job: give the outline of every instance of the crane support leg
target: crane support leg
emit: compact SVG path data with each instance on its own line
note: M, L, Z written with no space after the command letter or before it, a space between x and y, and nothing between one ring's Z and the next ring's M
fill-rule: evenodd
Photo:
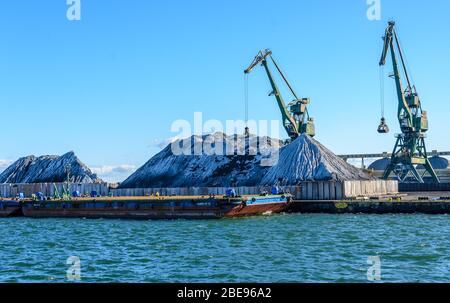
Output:
M432 178L435 183L440 183L440 181L438 177L429 160L430 159L426 159L425 167L426 171L430 174Z
M424 183L423 177L419 173L415 165L421 164L430 175L433 181L433 182L440 183L439 179L429 160L425 146L425 142L423 137L417 139L413 137L405 137L401 136L397 139L390 163L387 167L383 175L383 179L388 179L393 172L398 177L401 182L405 182L409 174L411 173L418 183ZM417 150L414 150L413 146L417 146Z

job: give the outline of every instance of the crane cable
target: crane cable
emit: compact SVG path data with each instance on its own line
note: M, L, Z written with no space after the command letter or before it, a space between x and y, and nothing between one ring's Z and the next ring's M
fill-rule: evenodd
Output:
M244 93L245 111L245 126L248 127L249 111L249 89L248 78L248 74L244 74Z
M288 77L286 73L279 65L271 55L270 57L271 59L274 64L280 75L284 81L284 83L288 88L293 97L297 100L298 99L297 95L291 85ZM309 119L309 112L307 106L305 110L305 111L307 119Z
M379 71L380 90L380 99L381 113L381 117L384 118L385 118L385 84L384 86L385 79L384 74L385 76L384 67L385 66L381 65Z

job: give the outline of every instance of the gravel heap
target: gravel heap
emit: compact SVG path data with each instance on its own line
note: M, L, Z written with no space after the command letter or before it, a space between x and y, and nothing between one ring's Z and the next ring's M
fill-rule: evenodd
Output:
M48 183L55 182L55 183L67 181L66 165L70 164L70 176L71 182L80 183L99 183L103 181L96 176L88 167L79 160L72 151L61 156L54 156L50 155L37 157L33 156L29 156L21 158L8 167L7 169L0 174L0 183Z
M341 158L336 155L316 140L306 135L302 135L294 141L281 149L278 164L270 168L262 178L261 185L271 185L275 184L284 185L295 185L302 182L309 181L339 181L362 180L371 180L374 178L361 170L349 164Z

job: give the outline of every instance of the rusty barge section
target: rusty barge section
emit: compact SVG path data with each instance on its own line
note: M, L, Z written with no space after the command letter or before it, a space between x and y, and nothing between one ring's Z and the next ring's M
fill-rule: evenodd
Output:
M20 202L11 200L6 200L0 199L0 218L11 217L21 216L22 214L22 208Z
M46 200L42 201L26 200L21 202L23 216L34 218L83 218L142 219L146 220L169 219L215 219L227 217L240 217L286 212L290 201L290 197L282 195L274 196L226 197L175 196L171 197L127 197L113 198L109 197L93 198L80 198L64 200Z

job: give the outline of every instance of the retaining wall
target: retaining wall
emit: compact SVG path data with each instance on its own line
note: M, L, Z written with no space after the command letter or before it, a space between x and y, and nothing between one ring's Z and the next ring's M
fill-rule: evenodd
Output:
M394 193L398 193L398 181L379 181L356 181L334 182L306 182L296 186L284 186L280 187L283 191L292 193L296 200L337 200L362 196L367 196L384 195ZM189 196L224 195L228 187L201 187L179 188L145 188L113 189L109 188L107 183L102 184L69 184L69 193L76 191L80 191L81 195L89 195L92 191L96 191L100 196L149 196L158 193L163 196ZM38 184L0 184L0 197L7 198L17 197L18 193L23 193L27 198L38 192L42 192L46 196L53 197L55 192L53 183L42 183ZM234 187L238 195L257 195L264 191L270 192L272 187ZM67 187L67 183L55 183L61 196L63 191L63 187Z
M298 200L337 200L362 196L369 196L393 194L398 193L398 181L392 181L376 180L378 181L356 181L334 182L305 182L296 186L281 186L282 191L289 192ZM212 194L219 195L224 195L228 187L192 187L190 188L142 188L120 189L111 189L110 192L115 196L146 196L158 193L163 196L172 195L183 195L187 196L208 195ZM254 195L259 194L263 191L270 192L271 187L235 187L237 195Z
M55 184L61 196L63 192L63 187L67 189L67 183L37 183L35 184L0 184L0 197L7 198L11 198L15 197L20 193L24 193L25 197L31 197L32 194L36 194L38 192L42 192L46 196L53 197L55 193L54 184ZM104 196L108 195L109 191L107 183L95 184L84 184L70 183L69 186L69 193L76 191L80 191L81 195L89 195L92 191L96 191L100 195Z

